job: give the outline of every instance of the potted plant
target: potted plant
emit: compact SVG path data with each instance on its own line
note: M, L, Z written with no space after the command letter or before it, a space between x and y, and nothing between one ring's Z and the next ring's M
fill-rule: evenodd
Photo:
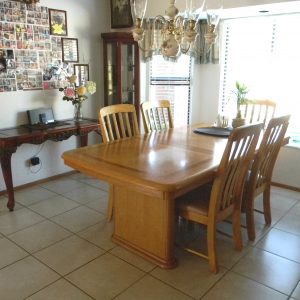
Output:
M247 102L246 96L249 91L247 86L243 84L236 81L236 89L233 91L231 92L234 94L236 98L237 112L236 116L232 121L232 127L236 127L241 126L245 124L245 120L246 119L242 118L240 107L240 105L246 104Z

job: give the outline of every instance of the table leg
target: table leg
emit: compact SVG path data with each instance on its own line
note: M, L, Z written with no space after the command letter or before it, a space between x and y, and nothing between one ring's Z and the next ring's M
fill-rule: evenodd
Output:
M88 134L83 134L81 135L80 136L80 146L82 147L87 146L88 142Z
M174 268L177 264L174 254L174 234L175 236L174 200L169 194L157 191L154 195L148 194L128 188L114 185L113 189L114 207L114 218L115 224L113 238L115 242L140 255L146 259L158 265L163 268Z
M0 157L1 167L4 179L6 186L8 198L8 201L7 206L10 211L13 211L15 205L14 196L13 184L11 168L11 157L13 152L7 151L5 153L1 153Z

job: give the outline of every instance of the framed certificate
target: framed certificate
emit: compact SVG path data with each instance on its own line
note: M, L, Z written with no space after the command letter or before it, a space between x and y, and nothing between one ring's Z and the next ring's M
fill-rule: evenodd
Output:
M78 62L79 60L78 41L78 39L74 38L62 38L62 61L65 62Z

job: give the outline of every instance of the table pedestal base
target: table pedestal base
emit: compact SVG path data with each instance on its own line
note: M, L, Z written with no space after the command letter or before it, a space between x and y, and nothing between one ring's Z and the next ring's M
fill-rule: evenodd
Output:
M124 187L114 185L112 189L114 204L114 212L115 228L113 236L113 240L117 243L129 249L163 268L174 268L177 264L174 255L174 230L175 226L174 201L167 193L162 193L156 192L156 196Z

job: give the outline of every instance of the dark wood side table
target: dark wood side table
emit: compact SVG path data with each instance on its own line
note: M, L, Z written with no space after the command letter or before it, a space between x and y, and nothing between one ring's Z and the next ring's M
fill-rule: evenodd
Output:
M8 200L7 207L11 212L14 208L15 203L14 198L14 193L11 166L11 160L12 154L16 152L17 147L25 143L34 144L40 144L48 140L57 141L63 141L74 135L80 137L80 146L86 146L88 141L88 134L93 131L99 132L98 121L94 119L84 119L79 122L75 122L72 120L63 120L67 123L61 126L53 127L40 127L35 129L31 129L25 125L21 125L17 127L12 128L0 129L0 157L1 167L8 195Z

